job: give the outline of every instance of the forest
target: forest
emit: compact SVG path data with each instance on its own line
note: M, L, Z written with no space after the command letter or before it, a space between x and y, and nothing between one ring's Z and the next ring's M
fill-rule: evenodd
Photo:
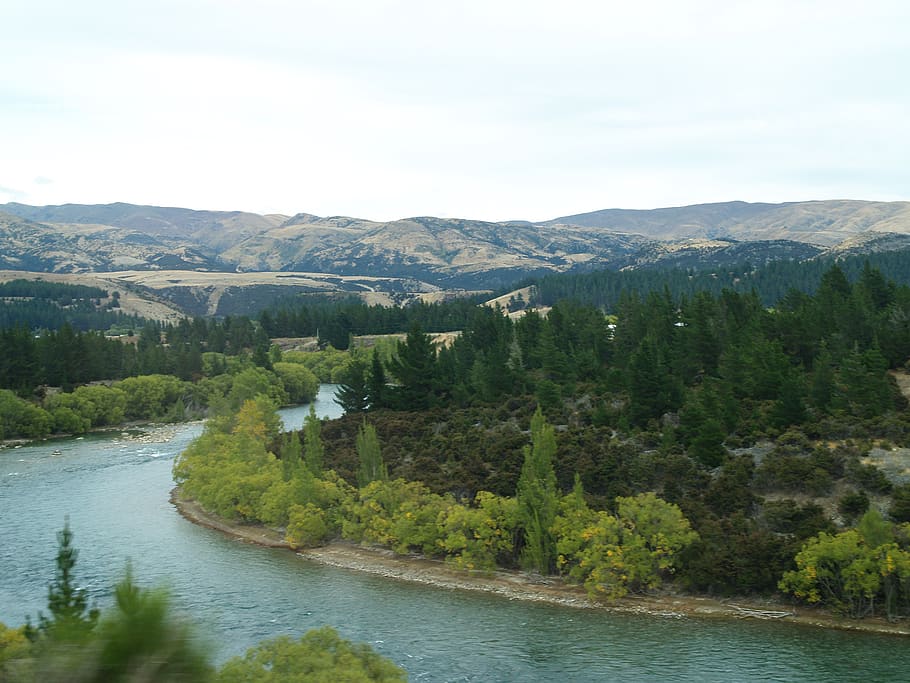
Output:
M96 287L20 279L0 283L0 329L22 327L32 330L48 329L55 330L67 325L77 330L106 330L110 328L128 330L140 327L145 322L136 316L123 314L119 309L119 291L109 295L108 291Z
M562 301L544 316L531 312L514 322L493 309L479 308L453 344L438 349L417 325L391 353L355 354L340 371L339 397L347 416L324 425L310 424L301 434L280 436L265 404L247 404L232 420L212 421L206 434L182 455L174 471L186 493L224 517L284 528L290 541L304 546L337 537L437 556L467 568L521 568L573 579L604 598L655 588L670 578L681 589L718 594L787 594L856 617L878 614L897 619L910 610L910 484L898 476L890 478L867 457L910 445L907 405L890 372L910 358L910 293L867 263L852 283L837 265L826 270L814 295L792 290L771 310L753 293L721 292L674 299L668 291L624 295L609 319L598 309Z
M514 320L489 307L447 302L396 314L343 300L307 308L306 299L263 313L259 319L186 320L175 326L144 326L135 345L65 328L35 336L21 327L3 330L0 342L29 363L0 366L3 408L5 434L30 436L89 428L122 419L178 419L190 415L210 415L205 434L181 456L174 471L186 494L226 518L282 528L291 543L308 546L340 538L435 556L467 569L519 568L576 581L604 600L669 584L680 590L717 594L782 594L852 616L906 617L910 609L910 484L899 463L910 442L910 414L894 377L910 357L910 289L887 278L870 260L853 270L830 264L806 292L794 280L771 307L756 290L674 292L669 285L643 292L625 287L609 309L569 299L556 301L545 315L532 310ZM320 319L319 337L334 319L349 341L353 331L410 327L404 339L341 351L323 339L323 351L283 352L269 340L273 333L315 329L275 326ZM312 397L317 381L335 381L346 416L324 424L312 417L301 433L281 434L274 407ZM436 329L458 326L449 343L437 346L422 325L430 319ZM69 392L41 389L53 378ZM33 434L22 425L44 424Z
M690 298L699 292L707 292L717 296L725 290L757 294L763 305L772 306L793 290L808 294L816 291L824 274L835 264L852 281L859 277L867 263L889 280L902 285L910 285L910 255L905 250L875 253L817 257L809 260L776 260L761 264L743 263L711 268L667 268L658 265L627 270L601 270L585 273L550 274L517 286L534 285L537 289L537 304L549 305L565 299L612 311L624 293L635 292L644 297L651 291L663 291L665 287L675 299L684 296Z

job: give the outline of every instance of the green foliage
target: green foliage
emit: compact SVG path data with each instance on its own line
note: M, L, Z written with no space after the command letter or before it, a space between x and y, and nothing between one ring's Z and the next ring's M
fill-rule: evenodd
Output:
M416 323L409 331L405 341L398 343L396 356L388 366L398 383L392 388L393 404L400 409L411 410L421 410L427 408L436 401L437 381L436 350L429 336L422 331Z
M0 388L0 440L20 437L35 438L47 435L51 431L53 416L31 403L20 398L10 391Z
M266 447L277 435L280 423L272 405L267 399L246 402L233 421L226 425L216 422L210 422L203 434L191 443L175 462L174 475L185 495L195 499L212 511L229 519L257 521L263 513L263 496L271 487L283 484L285 480L282 465Z
M72 535L67 524L59 534L58 577L49 592L49 608L53 619L43 619L37 631L29 625L15 630L0 623L0 679L14 683L34 683L38 681L65 681L73 683L143 683L259 681L389 682L406 680L405 672L367 646L345 641L329 626L309 632L297 641L285 636L261 642L243 657L235 657L216 672L207 646L198 638L194 625L177 615L168 593L161 589L143 589L135 584L129 565L123 580L114 587L114 605L99 616L97 610L88 611L82 594L72 588L72 570L77 554L71 543Z
M78 641L86 639L97 622L99 611L95 608L89 608L85 591L76 587L73 572L79 552L72 546L73 535L67 519L62 530L57 534L58 546L55 581L48 588L48 609L50 614L47 618L39 611L37 632L33 631L29 625L29 632L34 638L39 636L65 641Z
M524 449L524 461L516 492L519 522L524 531L524 547L522 553L522 563L526 568L545 574L550 572L556 561L556 545L551 530L557 513L558 493L553 463L556 452L555 432L552 426L547 424L539 407L531 421L531 444Z
M337 378L336 373L343 371L351 361L351 356L349 352L339 350L330 345L318 351L294 351L286 352L283 356L283 361L289 363L303 366L315 375L319 382L325 383L334 382Z
M377 305L369 306L360 299L353 297L338 298L321 295L303 295L297 297L281 299L260 314L260 323L272 337L312 337L318 334L323 341L333 344L338 348L346 348L349 335L381 335L405 331L417 322L423 329L433 332L462 330L475 311L477 302L476 298L461 298L451 301L435 303L414 302L406 306L396 307Z
M367 375L366 382L366 403L370 410L374 410L387 407L390 403L389 392L383 362L378 348L374 348L371 354L370 369Z
M357 473L357 484L362 488L375 481L382 481L388 479L388 473L381 454L381 449L375 428L364 420L357 434L356 447L359 465Z
M231 409L236 410L246 401L250 400L260 395L267 395L276 405L286 405L288 401L288 396L281 381L277 379L275 374L262 368L254 367L247 367L233 375L230 391L227 396L228 404ZM312 395L315 396L315 388Z
M406 672L379 655L366 644L353 644L343 639L331 627L323 627L309 632L298 640L283 636L265 641L248 651L244 657L236 657L228 661L219 672L216 679L218 683L336 683L384 683L403 682L407 680Z
M342 524L342 533L345 538L365 543L386 545L403 554L413 549L431 554L438 552L439 546L437 542L441 534L437 522L439 515L451 502L447 499L432 493L422 483L397 480L376 480L361 488L357 499L349 502Z
M557 537L558 563L561 571L573 579L584 584L591 596L602 596L612 599L621 597L631 590L641 591L658 587L665 573L673 572L675 556L698 538L679 508L658 498L652 493L617 499L618 510L616 516L604 511L591 511L586 504L578 481L573 492L563 498L553 529Z
M321 475L324 462L324 448L321 437L321 420L316 416L315 407L311 402L309 413L306 417L304 423L304 462L308 470L315 476Z
M832 474L827 468L828 463L821 452L815 451L808 453L789 449L785 446L780 445L766 456L756 471L756 483L759 490L779 490L793 492L806 492L818 496L827 494L831 489L833 483Z
M14 672L23 666L30 655L30 642L26 635L26 627L12 628L0 623L0 680L15 680Z
M289 480L297 474L302 461L303 446L302 446L298 432L292 431L283 435L279 455L282 465L285 480Z
M764 520L770 529L776 533L792 535L800 539L806 539L822 531L833 532L833 526L821 507L813 503L802 505L791 499L784 499L773 501L766 501L763 505Z
M677 409L680 403L680 390L678 378L674 377L668 364L655 338L646 337L631 356L629 363L629 377L628 381L630 402L629 418L633 425L645 426L649 420L659 418L664 412Z
M910 522L910 484L904 484L894 488L892 492L892 501L888 513L892 520L899 523Z
M482 491L477 493L473 506L450 505L439 520L442 536L440 545L447 555L447 560L458 568L472 570L490 570L505 563L505 559L510 557L514 547L514 537L518 520L518 504L516 499L498 496L488 492Z
M328 540L330 529L326 519L326 515L323 510L312 503L302 505L294 503L290 508L288 515L289 519L285 538L293 548L322 546Z
M797 569L786 572L780 582L780 588L809 603L821 603L840 613L856 618L874 615L877 606L883 606L887 617L891 620L905 613L910 602L910 551L894 542L895 528L870 509L863 517L858 527L832 536L824 532L809 540L795 557Z
M142 589L134 583L129 567L125 577L114 589L115 607L105 613L97 628L90 645L80 657L90 663L80 667L86 674L82 681L133 681L138 680L163 683L178 680L206 681L210 679L213 672L208 651L200 644L190 623L176 617L168 593L161 589L155 590Z
M863 492L858 492L854 491L844 494L838 501L838 511L847 519L852 520L857 518L868 510L870 501L868 496ZM895 520L898 521L908 521L906 520Z
M156 374L126 378L114 386L125 394L125 416L129 419L139 420L158 419L164 416L168 408L182 396L187 388L184 382L173 376Z
M352 363L346 366L338 378L339 382L339 387L336 392L336 400L347 413L367 411L369 405L369 394L367 376L368 367L366 361L356 358Z
M318 391L319 381L315 375L305 367L295 363L277 362L272 364L273 370L278 376L288 397L289 402L295 404L307 403L314 399Z
M805 538L836 531L820 502L793 502L844 490L845 479L865 493L886 494L892 487L882 471L861 461L868 444L885 437L897 444L910 443L910 424L900 411L905 404L887 373L910 355L910 289L890 286L872 268L859 272L818 269L818 294L783 290L777 306L769 310L758 295L729 290L635 293L620 296L609 320L601 310L561 301L545 317L533 313L516 322L487 309L466 317L462 334L438 351L417 326L389 359L374 351L368 367L363 352L286 353L283 362L331 365L329 377L345 380L341 396L351 411L369 411L375 444L367 447L362 414L321 424L324 464L305 475L284 441L279 479L270 474L255 481L234 461L260 451L221 444L216 447L231 455L219 464L233 481L223 486L259 520L281 527L296 521L299 543L315 543L339 533L360 541L385 543L400 551L443 554L459 567L520 564L546 573L556 568L603 594L647 589L677 567L687 586L722 592L772 590ZM666 554L647 534L636 540L618 502L654 491L682 508L692 525L682 530L679 547ZM544 449L534 424L530 448L518 425L527 424L535 397L560 426ZM338 505L321 503L319 488L333 468L362 487ZM500 514L484 510L480 492L514 502L516 515L510 538L485 536L490 528L509 534L509 523L489 522ZM571 509L560 497L578 471L588 490ZM863 492L843 502L843 519L862 512ZM388 481L387 475L422 480L427 490L414 491ZM204 390L230 396L231 385L212 377ZM225 363L237 376L250 366L238 355ZM531 466L549 451L549 468ZM900 519L901 489L891 502ZM758 442L778 437L770 453ZM351 317L341 326L352 332L357 325Z
M51 414L53 418L55 431L74 433L82 433L93 427L121 424L126 416L127 404L127 393L120 387L111 388L103 385L80 386L71 393L58 393L50 395L46 400L44 406Z

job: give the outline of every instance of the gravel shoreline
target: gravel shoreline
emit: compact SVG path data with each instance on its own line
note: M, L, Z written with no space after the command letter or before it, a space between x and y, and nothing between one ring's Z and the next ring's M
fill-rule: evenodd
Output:
M339 541L319 548L299 549L295 552L306 559L330 566L369 573L395 580L401 580L449 589L487 592L514 600L525 600L582 609L599 609L612 612L642 614L668 618L748 618L769 619L800 625L903 636L910 635L910 626L905 622L891 624L882 619L851 620L836 616L816 608L750 600L725 601L704 596L681 595L631 596L607 603L592 601L583 589L554 578L512 571L476 572L455 569L441 561L415 555L398 555L388 549L369 547ZM260 526L234 524L206 511L195 501L181 498L178 489L173 490L170 499L181 515L191 522L217 530L239 540L268 547L291 549L280 532Z

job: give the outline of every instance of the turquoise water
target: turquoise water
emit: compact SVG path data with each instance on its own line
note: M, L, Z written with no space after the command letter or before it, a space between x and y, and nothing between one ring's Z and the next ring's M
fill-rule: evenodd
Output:
M528 603L482 594L433 588L317 565L282 550L266 549L238 542L184 520L168 501L173 457L202 429L198 424L146 429L126 436L116 432L42 443L0 451L0 621L13 626L46 606L47 584L53 579L56 533L68 514L80 553L76 576L102 606L108 603L110 587L121 578L128 558L140 583L169 585L177 604L197 622L221 660L239 653L264 638L282 634L294 635L328 623L348 638L367 642L408 670L413 681L908 681L910 641L901 638L837 632L775 623L686 619L606 613ZM324 386L316 403L319 415L338 415L330 386ZM287 426L300 426L307 407L282 412Z

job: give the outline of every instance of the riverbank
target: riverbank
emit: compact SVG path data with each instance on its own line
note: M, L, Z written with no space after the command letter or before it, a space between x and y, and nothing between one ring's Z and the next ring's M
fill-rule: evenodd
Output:
M34 438L15 438L0 440L0 451L38 444L61 442L71 439L79 439L91 435L120 433L122 440L145 443L167 443L181 426L205 423L203 419L190 419L185 421L175 422L165 422L150 420L138 420L109 425L94 427L82 433L56 433Z
M324 547L296 550L301 557L329 566L370 573L392 579L419 583L445 589L487 592L515 600L525 600L583 609L599 609L617 613L644 614L669 618L748 618L771 619L800 625L903 636L910 635L910 625L905 622L893 624L881 619L849 620L813 607L787 605L771 601L739 600L721 600L708 597L666 593L646 596L631 596L607 603L593 602L582 588L568 584L555 577L543 577L516 571L476 572L455 569L444 562L420 556L403 556L386 549L361 546L345 542L334 542ZM259 526L232 523L208 512L194 501L180 498L178 489L173 490L170 499L181 515L191 522L217 530L239 540L268 547L292 549L279 531Z

